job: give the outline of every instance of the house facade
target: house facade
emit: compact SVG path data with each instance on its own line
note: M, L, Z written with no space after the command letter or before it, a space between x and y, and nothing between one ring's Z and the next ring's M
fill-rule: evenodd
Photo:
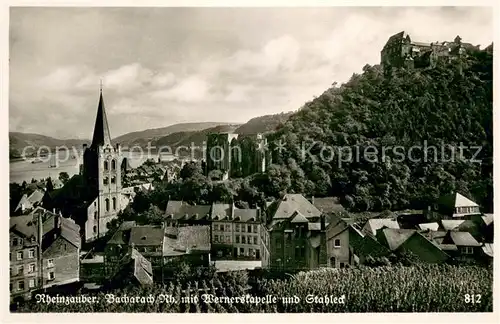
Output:
M38 206L31 215L10 217L10 282L11 300L19 299L29 299L34 290L73 283L79 281L80 275L80 262L79 257L81 245L80 228L70 219L65 218L58 214L52 213Z

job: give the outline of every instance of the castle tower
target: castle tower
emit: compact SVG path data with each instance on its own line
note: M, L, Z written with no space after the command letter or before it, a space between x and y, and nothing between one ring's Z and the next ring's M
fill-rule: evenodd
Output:
M111 138L101 89L91 146L85 149L83 167L82 173L91 196L96 198L95 218L93 216L92 236L100 237L106 233L107 229L107 225L112 219L116 218L118 213L121 209L120 200L122 186L121 181L121 169L122 159L120 146L113 147L111 143Z

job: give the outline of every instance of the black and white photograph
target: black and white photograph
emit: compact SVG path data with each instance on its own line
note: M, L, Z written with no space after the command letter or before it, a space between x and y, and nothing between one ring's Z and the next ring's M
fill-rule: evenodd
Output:
M9 157L5 206L9 208L9 316L34 313L347 313L494 313L494 256L493 127L495 8L491 6L347 6L277 6L271 7L219 6L208 7L152 6L135 7L104 3L93 6L7 6L8 46L4 73Z

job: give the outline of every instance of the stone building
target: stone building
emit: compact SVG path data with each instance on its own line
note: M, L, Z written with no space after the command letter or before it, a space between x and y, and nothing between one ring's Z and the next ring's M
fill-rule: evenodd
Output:
M426 42L413 41L408 33L402 31L390 37L381 51L381 65L386 69L392 67L398 68L402 67L413 68L418 68L430 66L434 66L440 61L444 61L448 62L460 57L467 55L468 51L479 51L479 45L475 46L469 43L463 43L459 35L453 41L435 42L428 43Z
M268 164L267 139L263 134L241 135L229 133L212 133L208 135L205 160L206 162L206 172L208 176L212 177L218 173L213 171L219 171L217 178L220 180L225 180L231 177L245 177L257 173L265 171Z
M9 230L10 242L10 286L11 300L22 299L29 299L34 291L45 288L69 284L79 281L80 267L79 258L81 243L78 226L70 219L65 218L58 214L50 212L38 206L31 214L22 216L11 217Z

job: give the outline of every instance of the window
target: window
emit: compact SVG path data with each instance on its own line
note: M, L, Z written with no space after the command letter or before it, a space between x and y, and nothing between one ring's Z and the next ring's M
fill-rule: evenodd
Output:
M258 240L257 236L254 236L253 239L253 244L256 245L258 244Z
M34 249L30 249L28 252L29 256L27 257L31 258L34 258L34 254L35 250Z
M114 160L111 161L111 166L112 170L115 170L116 168L116 161Z
M224 243L224 236L222 235L220 235L219 239L220 237L220 243Z
M108 185L109 181L109 178L108 177L104 177L103 182L104 185Z
M116 177L112 177L111 179L111 183L114 184L116 183Z
M253 225L253 232L256 233L258 232L258 225Z
M17 260L22 260L23 258L23 253L24 252L20 251L18 252L17 253Z
M24 269L23 265L19 265L21 266L17 266L17 274L23 275L24 273Z
M112 199L113 210L116 210L117 206L116 205L116 199L114 196Z
M230 236L226 236L226 243L231 243Z
M240 243L240 236L238 235L236 235L236 243Z
M109 166L108 161L104 161L104 170L108 170L109 168Z
M346 265L342 262L340 262L339 266L340 264L340 268L344 268L345 266Z
M244 244L246 244L246 236L242 235L241 239L241 243Z
M21 238L19 238L19 245L23 245L23 239Z
M23 291L25 288L24 281L19 281L18 284L18 290Z
M35 272L35 264L33 263L34 264L29 264L29 271L27 272L31 273Z
M230 225L226 225L226 231L229 231L227 232L231 231L231 229Z
M94 213L94 219L97 220L98 216L97 217L98 214L96 210Z
M245 227L242 223L241 226L241 232L245 232Z
M473 247L464 247L462 250L463 253L466 254L474 254L474 250Z
M244 248L240 248L240 255L244 255L245 251L245 249Z
M340 239L335 239L334 242L334 246L335 248L339 248L341 247L341 243Z
M218 242L218 235L215 235L214 238L214 242Z
M54 267L54 260L52 259L48 259L47 262L47 267L49 268Z
M29 288L34 288L35 286L35 280L34 279L30 279L29 282L29 286L28 284Z
M110 206L110 204L109 199L105 199L105 204L106 212L109 212Z
M54 280L55 279L55 275L54 272L49 272L48 275L48 280Z
M240 224L235 224L235 231L238 232L240 231Z
M252 232L252 225L247 225L247 232L250 233Z
M36 238L35 237L31 237L31 243L35 243L36 242Z
M17 246L18 244L18 239L17 238L13 238L12 243L13 246Z
M220 231L224 231L224 225L220 225L219 229L220 227Z
M93 233L97 233L97 226L93 226Z

